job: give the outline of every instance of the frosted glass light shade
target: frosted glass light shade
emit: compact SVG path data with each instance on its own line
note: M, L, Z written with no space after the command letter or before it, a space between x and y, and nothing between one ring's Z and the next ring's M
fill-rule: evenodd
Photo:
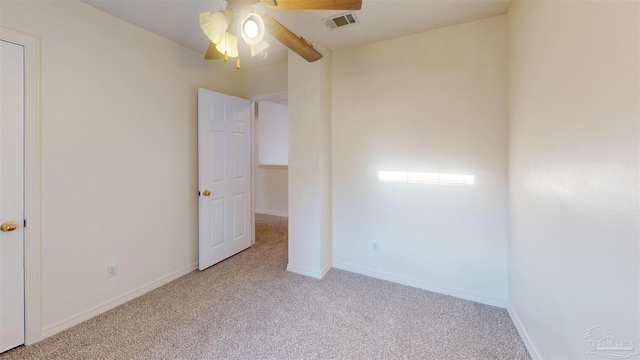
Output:
M199 15L200 24L201 28L204 33L209 39L212 43L218 44L222 42L224 35L227 30L229 26L229 20L226 14L222 12L217 12L212 14L211 12L204 12Z
M260 15L256 13L250 13L244 17L241 23L241 35L244 41L249 45L255 45L259 44L262 40L264 36L265 32L265 28L264 21Z
M220 43L216 45L216 49L221 53L224 54L226 53L228 57L238 57L237 37L227 32L226 32Z
M264 40L259 43L255 45L250 45L250 50L252 58L253 57L257 55L264 54L265 50L271 45L266 41Z

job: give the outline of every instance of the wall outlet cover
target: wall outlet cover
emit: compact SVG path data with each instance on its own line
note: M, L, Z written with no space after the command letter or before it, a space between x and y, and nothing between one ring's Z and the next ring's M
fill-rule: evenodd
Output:
M115 264L111 264L107 266L107 278L110 278L118 275L118 265L117 263Z

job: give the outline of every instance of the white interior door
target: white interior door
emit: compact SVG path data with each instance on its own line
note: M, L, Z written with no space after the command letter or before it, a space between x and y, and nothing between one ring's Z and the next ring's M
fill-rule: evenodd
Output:
M24 343L24 243L23 230L24 208L24 172L23 168L24 142L24 47L0 39L0 225L0 353Z
M232 96L203 89L198 89L198 135L199 207L199 269L202 270L235 254L249 247L252 243L251 234L252 219L251 214L252 191L251 184L251 146L250 101Z

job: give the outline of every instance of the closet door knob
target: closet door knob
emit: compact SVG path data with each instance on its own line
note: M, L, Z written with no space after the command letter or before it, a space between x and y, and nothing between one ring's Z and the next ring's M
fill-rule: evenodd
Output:
M211 192L210 191L205 189L202 193L204 197L205 196L206 197L211 195Z

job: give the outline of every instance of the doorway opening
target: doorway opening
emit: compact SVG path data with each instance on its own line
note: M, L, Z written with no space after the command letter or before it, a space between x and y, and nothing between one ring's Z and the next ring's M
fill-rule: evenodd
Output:
M256 100L253 104L254 138L254 211L256 238L259 238L264 227L270 224L286 224L288 219L288 99L285 95Z

